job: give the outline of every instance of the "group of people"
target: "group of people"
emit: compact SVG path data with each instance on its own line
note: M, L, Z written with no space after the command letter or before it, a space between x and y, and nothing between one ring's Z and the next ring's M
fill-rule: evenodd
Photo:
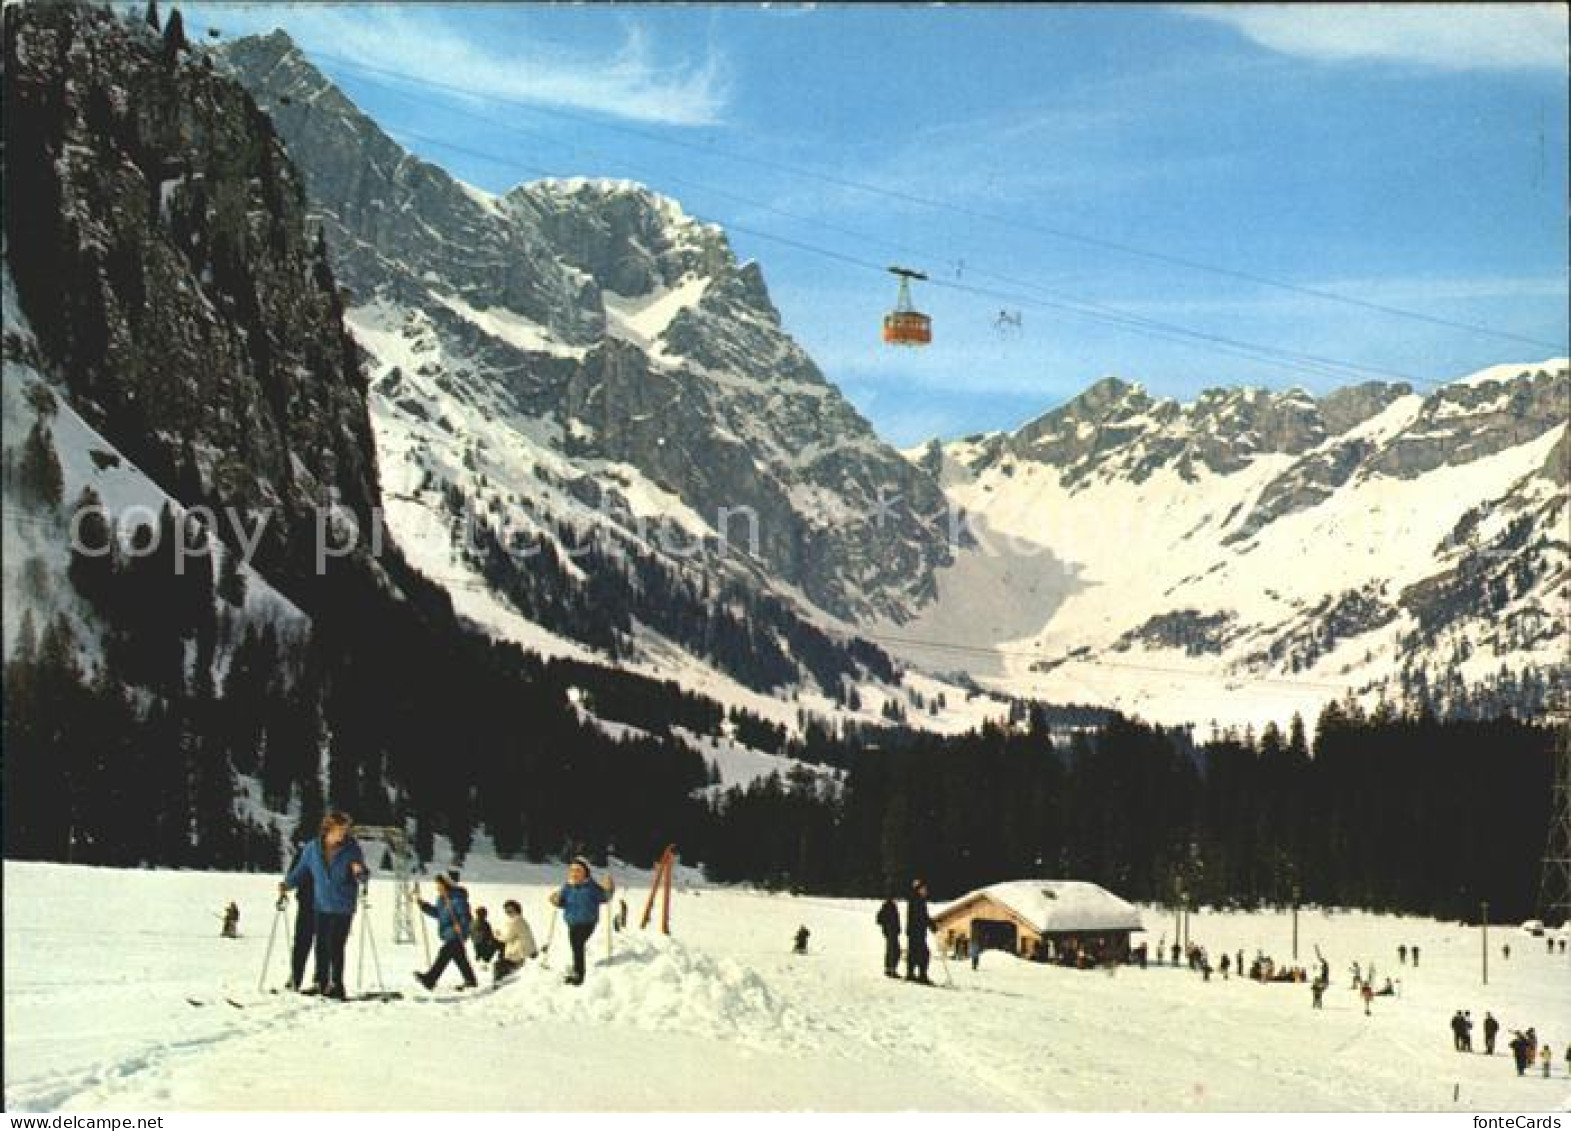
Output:
M460 885L457 873L436 876L437 901L433 903L420 900L418 904L422 912L436 919L441 947L431 968L424 974L417 973L416 978L428 990L433 989L450 963L456 965L463 979L463 988L475 988L477 981L465 950L465 940L473 944L476 961L491 966L494 981L500 983L540 953L518 900L509 899L502 904L505 920L500 935L489 918L487 908L477 907L471 916L467 890Z
M1523 1076L1536 1064L1541 1067L1542 1074L1546 1079L1552 1075L1553 1050L1547 1041L1541 1043L1534 1028L1530 1027L1525 1030L1514 1030L1509 1044L1518 1076ZM1455 1050L1464 1053L1473 1052L1472 1032L1474 1023L1470 1011L1458 1009L1450 1020ZM1482 1027L1486 1055L1494 1055L1501 1026L1491 1013L1486 1012ZM1571 1076L1571 1043L1565 1049L1567 1072Z
M289 891L295 891L297 904L288 989L345 1001L344 957L352 921L370 873L361 847L351 834L352 822L347 814L335 810L323 816L318 835L300 849L279 888L280 908ZM494 980L500 983L540 952L518 901L509 899L503 905L505 921L499 934L484 907L471 911L469 896L455 871L435 877L435 900L416 899L422 912L436 920L440 948L429 970L414 975L427 990L433 989L449 965L456 965L466 989L479 985L466 948L472 942L476 959L491 966ZM565 982L581 985L585 975L585 946L615 889L611 878L596 883L588 861L580 855L571 861L566 882L548 898L562 912L574 961ZM315 953L313 980L305 981L307 961ZM233 922L238 923L238 909L233 910Z
M906 980L931 985L929 974L930 952L927 936L937 929L928 911L928 890L923 880L914 880L907 899L904 925ZM901 919L894 895L890 894L881 905L875 917L884 939L884 975L890 978L898 978L901 955ZM973 967L977 959L973 955Z

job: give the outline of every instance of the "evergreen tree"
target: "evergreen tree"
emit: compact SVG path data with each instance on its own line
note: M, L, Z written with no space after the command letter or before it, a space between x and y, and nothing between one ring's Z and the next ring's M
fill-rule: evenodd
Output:
M180 52L190 49L183 30L183 19L179 8L174 8L171 13L163 33L162 58L166 65L172 65L177 61Z
M16 473L19 499L23 506L31 510L44 511L57 509L62 501L63 487L63 474L49 427L40 418L33 425L24 441Z
M111 616L117 569L117 548L111 527L99 497L92 487L84 487L73 508L71 551L68 577L77 593L97 612L106 619Z
M222 558L216 592L227 604L237 609L243 609L246 602L247 580L242 568L242 561L240 555L230 548L226 546L222 551Z

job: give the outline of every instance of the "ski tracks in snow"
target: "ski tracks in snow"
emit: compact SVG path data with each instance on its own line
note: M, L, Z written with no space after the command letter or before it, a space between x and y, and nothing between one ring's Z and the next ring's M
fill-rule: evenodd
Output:
M268 999L244 1004L245 1010L231 1008L222 997L205 1004L214 1007L208 1015L218 1022L194 1036L162 1040L155 1039L125 1055L103 1059L84 1069L48 1073L7 1085L5 1098L7 1110L57 1111L69 1106L99 1109L114 1106L116 1098L132 1093L138 1102L152 1107L171 1098L168 1079L222 1045L276 1031L279 1027L316 1007L318 1003L292 997L284 1000ZM171 1014L183 1010L194 1017L191 999L173 998L159 1001Z

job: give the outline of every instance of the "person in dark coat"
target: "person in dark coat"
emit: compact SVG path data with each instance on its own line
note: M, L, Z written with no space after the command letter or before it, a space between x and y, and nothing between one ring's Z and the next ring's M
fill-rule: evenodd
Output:
M882 932L885 944L884 959L884 972L887 977L899 978L898 968L901 955L901 949L899 940L901 924L898 910L892 895L881 904L876 916L876 921Z
M906 963L906 979L932 985L928 974L930 955L927 936L935 927L928 913L927 900L927 886L919 879L913 882L910 896L907 901L905 929L907 946Z
M221 937L228 938L238 938L238 925L240 914L237 904L232 901L226 906L222 919Z
M1500 1024L1491 1014L1486 1012L1483 1028L1486 1055L1493 1055Z
M800 954L804 954L808 953L808 946L810 935L810 930L803 925L800 925L794 936L794 940L793 953Z
M435 879L437 898L435 903L419 901L420 910L437 920L439 938L442 944L431 969L424 974L416 973L416 977L427 990L433 990L450 961L456 964L463 978L464 988L474 988L478 983L468 959L465 945L473 923L465 889L455 884L446 876L439 874Z
M481 962L490 962L499 949L499 941L489 920L487 909L483 907L476 909L470 933L474 948L476 959Z
M1513 1057L1518 1077L1524 1075L1529 1061L1528 1051L1529 1047L1529 1042L1526 1036L1518 1031L1513 1031L1513 1038L1509 1044Z
M291 958L291 976L286 988L297 992L303 988L306 965L311 954L316 930L314 894L314 883L310 871L302 871L295 891L296 907ZM290 868L291 874L297 869L304 852L303 846L297 852Z
M298 887L306 873L312 878L315 927L315 992L344 1001L344 954L357 904L361 884L370 875L360 845L351 835L352 822L348 814L333 810L322 818L320 835L307 844L298 861L280 885L281 893Z
M564 979L568 984L581 985L585 976L585 947L598 922L600 907L610 899L614 892L614 883L608 875L603 886L593 880L589 862L582 855L573 859L569 867L568 879L557 892L551 893L550 902L563 910L563 918L569 930L569 940L573 956L573 971Z

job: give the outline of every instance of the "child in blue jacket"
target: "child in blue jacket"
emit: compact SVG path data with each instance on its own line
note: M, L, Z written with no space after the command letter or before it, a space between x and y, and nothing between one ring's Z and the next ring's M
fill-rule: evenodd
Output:
M608 875L603 885L592 880L590 865L583 856L574 857L569 867L568 882L550 896L550 902L561 909L568 928L573 957L573 970L565 980L568 984L581 985L585 975L585 945L595 929L602 905L608 902L614 890L614 883Z
M419 900L420 909L437 920L439 937L442 945L430 972L414 975L426 989L433 990L449 962L455 962L464 980L464 988L473 988L478 984L464 946L471 930L472 920L466 889L452 882L447 875L436 876L437 900L435 904Z

